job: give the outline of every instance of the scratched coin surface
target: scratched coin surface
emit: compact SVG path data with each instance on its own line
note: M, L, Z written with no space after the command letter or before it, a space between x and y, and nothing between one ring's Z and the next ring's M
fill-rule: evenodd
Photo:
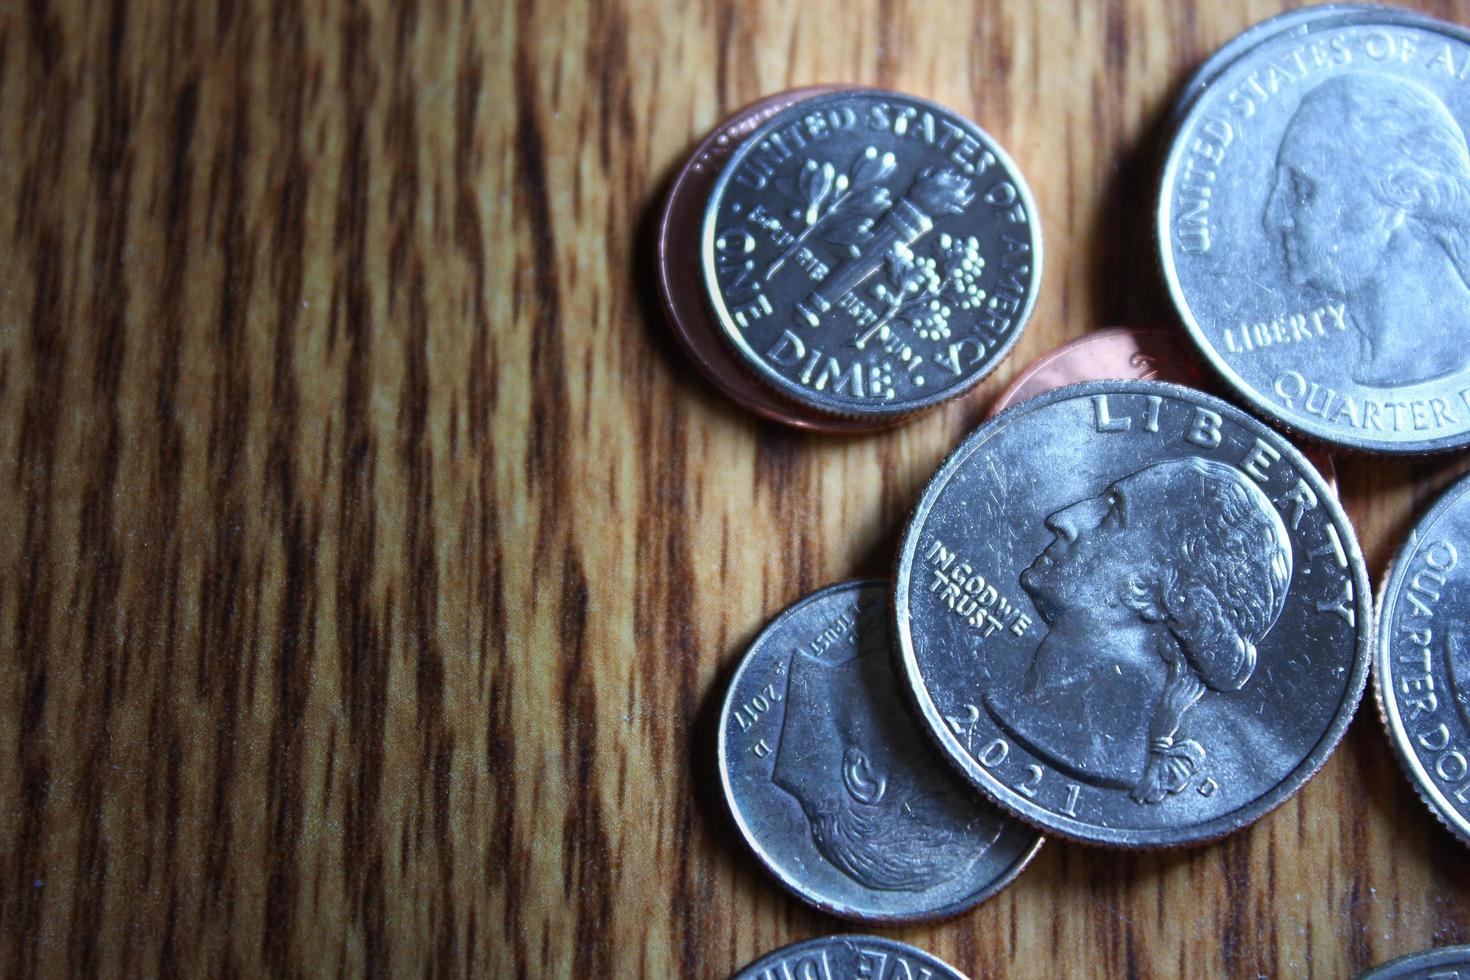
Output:
M1429 949L1399 958L1374 968L1361 975L1359 980L1470 980L1470 946L1451 946Z
M937 753L904 700L895 671L888 617L889 583L885 580L853 580L821 589L782 612L757 637L732 680L721 715L718 760L727 801L742 835L767 869L795 895L832 914L859 921L886 924L940 918L967 909L993 895L1019 874L1042 842L1036 831L987 805Z
M1021 371L989 408L988 418L1020 401L1063 386L1088 381L1128 378L1166 381L1207 390L1215 389L1215 380L1205 369L1194 350L1178 329L1114 327L1094 331L1044 354ZM1335 493L1337 488L1335 465L1330 455L1318 446L1306 446L1303 451Z
M1352 526L1313 466L1281 435L1239 409L1195 390L1159 382L1120 380L1074 385L1025 401L981 426L947 459L926 488L902 538L895 580L896 643L905 680L933 737L973 783L1005 808L1049 831L1081 840L1125 847L1172 846L1213 839L1250 823L1287 799L1320 768L1341 737L1360 699L1369 669L1371 608L1365 569Z
M807 98L834 91L833 87L813 87L786 91L766 97L736 112L706 137L693 152L671 186L660 221L657 246L659 286L667 319L677 340L706 378L735 402L764 417L799 428L831 432L866 432L875 428L875 420L846 418L817 412L781 396L774 388L758 380L719 333L707 304L701 279L698 242L706 201L722 166L743 140L771 116Z
M1348 23L1267 38L1223 69L1199 94L1174 136L1163 172L1157 223L1162 266L1171 296L1188 330L1211 364L1251 406L1291 428L1339 445L1384 452L1434 452L1470 443L1470 168L1464 125L1470 118L1470 49L1462 29L1432 21L1366 13Z
M701 240L703 282L722 334L753 372L786 396L815 410L843 416L886 417L915 412L966 391L988 374L1015 342L1033 308L1041 273L1042 245L1036 210L1024 178L1000 146L974 123L940 106L898 93L856 88L803 101L774 117L742 143L721 172L707 206Z
M770 953L735 973L732 980L858 980L863 977L881 980L966 980L964 974L925 951L901 942L880 937L846 934L821 937L794 943Z
M1414 787L1436 816L1460 838L1470 844L1470 479L1463 479L1445 493L1415 527L1395 561L1380 598L1378 647L1375 656L1375 690L1382 716L1400 760Z
M1180 88L1167 128L1172 131L1198 97L1223 70L1253 48L1272 38L1303 35L1341 25L1362 17L1411 16L1410 12L1393 10L1382 5L1345 3L1341 4L1324 4L1287 11L1251 25L1221 46L1195 70Z

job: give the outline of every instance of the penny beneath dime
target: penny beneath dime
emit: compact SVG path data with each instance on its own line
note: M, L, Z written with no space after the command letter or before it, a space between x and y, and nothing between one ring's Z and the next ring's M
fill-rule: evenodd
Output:
M1380 598L1378 620L1379 637L1375 661L1375 689L1382 717L1400 761L1416 790L1436 817L1464 841L1470 844L1470 477L1452 486L1416 525L1394 562Z
M1187 329L1209 362L1240 397L1281 424L1323 441L1356 449L1400 453L1436 452L1470 444L1470 231L1470 152L1465 133L1470 97L1460 77L1470 54L1464 28L1386 10L1271 37L1239 56L1203 88L1179 126L1163 169L1157 223L1160 256L1167 287Z
M766 955L735 973L732 980L856 980L867 977L876 980L920 979L929 980L966 980L964 974L930 954L913 946L886 938L860 935L832 935L794 943Z
M698 248L699 233L709 195L721 167L743 139L773 115L806 98L841 90L837 87L817 86L790 90L758 100L727 119L699 144L671 185L660 220L657 247L659 285L665 313L677 341L707 379L735 402L762 416L798 428L837 433L867 432L900 421L851 419L818 413L781 397L768 385L760 382L720 336L705 298Z
M1376 967L1361 975L1357 980L1455 980L1459 978L1470 978L1470 946L1454 946L1430 949L1405 956Z
M987 421L950 456L927 486L902 538L895 580L896 641L906 683L932 735L970 781L1007 810L1041 827L1078 840L1124 847L1174 846L1206 841L1244 827L1287 800L1322 766L1344 733L1364 690L1373 636L1368 578L1352 526L1315 468L1282 435L1221 399L1174 384L1128 380L1079 384L1034 397Z
M987 413L987 419L1018 402L1053 389L1080 382L1127 378L1166 381L1206 390L1215 390L1218 381L1205 370L1195 351L1177 329L1113 327L1097 330L1041 356L1021 372L997 398ZM1335 465L1331 456L1319 447L1308 445L1301 450L1315 465L1335 495L1337 488Z
M712 190L701 236L702 278L722 336L747 366L782 395L821 413L874 419L909 415L969 390L991 371L1017 339L1035 304L1043 257L1036 209L1024 179L997 143L974 123L933 103L887 91L854 89L802 101L774 116L735 150Z
M882 580L853 580L818 590L781 613L756 638L732 680L720 719L718 762L726 797L739 830L764 866L796 896L833 915L867 923L892 924L937 919L963 911L994 895L1020 873L1041 845L1040 835L982 801L937 753L904 700L894 665L888 617L889 582Z

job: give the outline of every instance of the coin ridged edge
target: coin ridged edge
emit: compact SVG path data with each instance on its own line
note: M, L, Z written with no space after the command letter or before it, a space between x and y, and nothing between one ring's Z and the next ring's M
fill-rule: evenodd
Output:
M757 956L749 962L738 968L732 976L732 980L751 975L752 968L774 957L791 955L802 948L835 941L852 943L869 942L879 946L895 946L905 951L913 951L937 963L960 980L970 980L969 976L936 955L914 945L887 937L857 933L844 933L815 936L804 940L797 940Z
M760 628L743 653L727 684L717 724L719 729L716 735L716 760L726 807L742 839L766 872L787 892L809 906L841 920L876 926L898 926L946 921L970 911L1005 889L1027 868L1045 842L1045 836L1039 836L1003 873L990 880L983 889L932 911L892 915L867 913L838 902L827 901L808 893L778 867L740 814L730 780L724 733L729 723L731 698L757 645L785 619L810 603L818 601L833 593L871 588L891 592L892 581L879 577L858 577L837 582L803 595L786 606ZM1000 810L997 815L1003 820L1014 823L1008 811ZM921 719L910 716L910 720L918 727L924 727ZM901 695L905 708L911 707Z
M1044 270L1044 243L1039 211L1024 174L1001 142L969 116L934 101L898 91L873 87L852 87L839 92L815 96L787 107L742 140L742 146L777 128L783 116L795 108L857 95L872 95L905 100L955 118L980 136L1006 173L1030 216L1031 246L1034 285L1016 318L1016 326L1007 340L998 346L987 368L958 385L888 410L878 405L870 409L826 407L806 401L796 394L800 389L772 371L764 369L764 361L742 347L733 334L719 305L711 272L717 208L709 207L702 225L698 243L707 303L721 339L733 348L745 368L757 379L809 411L841 419L893 419L895 424L973 392L1006 359L1029 324L1040 293ZM711 205L720 198L733 173L737 152L726 163L710 194Z
M1378 717L1399 770L1414 791L1420 802L1455 839L1470 847L1470 820L1460 827L1446 815L1446 811L1455 812L1446 801L1432 799L1436 795L1426 774L1420 771L1414 754L1404 747L1393 726L1393 720L1399 720L1407 738L1407 728L1403 726L1395 702L1384 694L1385 661L1390 656L1391 644L1385 634L1389 627L1389 620L1383 614L1390 588L1402 564L1418 545L1420 529L1430 524L1470 490L1470 474L1466 474L1444 489L1411 528L1408 535L1395 552L1386 570L1375 600L1374 615L1375 647L1372 666L1373 691Z
M1211 83L1194 98L1169 131L1159 174L1155 213L1155 258L1172 306L1183 329L1199 350L1202 359L1238 395L1249 412L1275 426L1328 447L1365 455L1411 459L1450 452L1470 446L1470 425L1459 435L1428 443L1394 444L1375 440L1343 441L1326 432L1317 432L1286 417L1227 363L1207 339L1183 293L1172 254L1169 217L1172 213L1172 195L1169 191L1185 143L1178 138L1198 115ZM1338 27L1354 27L1381 23L1443 33L1470 45L1470 28L1414 11L1375 3L1359 15L1343 13L1341 22L1326 16ZM1215 77L1216 82L1246 56L1289 35L1290 27L1285 33L1268 35L1223 67Z
M1295 797L1323 768L1339 746L1362 701L1371 669L1376 633L1371 586L1356 531L1336 495L1327 488L1318 471L1286 437L1254 415L1214 395L1174 383L1128 379L1084 382L1057 388L1011 406L982 423L949 452L927 482L902 531L892 573L893 588L890 612L894 634L894 652L907 696L925 723L924 727L949 762L969 782L1004 811L1048 834L1081 844L1120 851L1171 850L1204 845L1243 830L1267 816ZM1234 814L1249 813L1247 819L1201 834L1136 841L1086 836L1026 811L976 778L945 740L952 738L923 686L916 662L911 665L900 601L906 606L906 590L899 589L902 559L924 516L930 487L951 473L981 433L1008 423L1013 414L1041 409L1052 402L1090 393L1127 392L1202 399L1209 407L1223 407L1238 413L1251 426L1283 442L1285 457L1314 476L1322 493L1318 501L1350 531L1349 573L1355 588L1356 611L1368 620L1367 628L1359 630L1350 675L1344 686L1345 695L1326 729L1297 767L1269 793L1248 804L1194 826L1205 827L1226 823ZM1287 793L1274 794L1289 779L1295 783ZM1258 800L1275 795L1269 804L1256 806ZM1087 827L1079 821L1066 821L1070 826Z

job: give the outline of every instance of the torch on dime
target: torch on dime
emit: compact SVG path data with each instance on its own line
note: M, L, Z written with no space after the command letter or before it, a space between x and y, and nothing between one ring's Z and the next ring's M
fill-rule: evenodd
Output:
M657 250L659 287L666 317L678 342L707 380L738 404L766 418L798 428L837 433L865 432L901 421L845 418L818 412L782 397L770 386L761 382L719 335L704 294L697 244L705 207L720 169L744 138L773 115L805 99L840 90L835 87L819 86L786 91L757 101L728 118L698 145L671 185L659 223Z
M750 371L784 396L823 414L886 420L925 409L969 390L990 372L1015 342L1034 306L1041 270L1041 240L1035 206L1026 183L1000 146L974 123L944 108L906 95L874 90L849 90L802 101L773 117L741 144L725 165L710 195L700 243L704 286L722 336Z

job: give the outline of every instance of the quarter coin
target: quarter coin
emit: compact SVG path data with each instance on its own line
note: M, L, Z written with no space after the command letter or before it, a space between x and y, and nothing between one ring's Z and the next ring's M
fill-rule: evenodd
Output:
M1167 127L1171 133L1198 96L1225 68L1254 47L1267 40L1288 35L1297 36L1328 26L1335 26L1362 17L1410 15L1407 11L1392 11L1380 4L1325 4L1290 10L1251 25L1221 46L1195 70L1181 87Z
M1391 12L1367 14L1300 35L1290 32L1264 40L1228 65L1199 94L1180 125L1164 165L1157 222L1161 262L1174 305L1207 360L1250 406L1290 428L1341 446L1382 452L1419 453L1470 445L1470 209L1470 153L1463 126L1470 117L1470 95L1463 83L1470 56L1463 29L1422 18L1410 20Z
M762 416L798 428L838 433L870 431L883 425L885 420L852 419L819 413L781 397L771 386L761 383L720 336L706 301L701 276L698 247L701 220L711 191L721 167L743 139L773 115L804 99L835 91L835 87L810 87L783 92L755 102L729 117L695 149L671 186L660 218L657 247L659 286L666 316L678 343L707 379L735 402Z
M951 966L926 952L910 945L886 938L858 935L832 935L794 943L768 954L734 974L733 980L844 980L860 978L932 978L936 980L966 980L965 976Z
M1210 840L1245 826L1288 799L1323 765L1351 719L1366 681L1373 633L1366 571L1352 527L1314 467L1281 435L1227 402L1182 386L1148 381L1102 381L1062 388L1019 404L984 424L947 459L926 488L900 542L894 593L896 640L904 678L930 733L971 782L1004 808L1046 830L1082 841L1124 847L1173 846Z
M1026 183L1003 149L973 122L935 104L897 93L854 89L802 101L775 116L739 146L714 184L700 239L703 280L722 335L748 367L781 394L819 412L849 417L890 418L922 410L970 389L988 374L1014 343L1034 307L1043 253L1036 210Z
M993 416L1015 403L1056 388L1086 381L1131 378L1166 381L1208 390L1216 386L1194 351L1177 329L1113 327L1091 332L1042 356L1022 370L990 407L987 417ZM1330 455L1317 447L1309 446L1302 450L1317 468L1330 488L1336 493L1335 465Z
M833 915L869 923L891 924L940 918L968 909L996 893L1018 875L1042 843L1038 833L982 802L932 747L901 694L894 667L888 616L889 582L856 579L821 589L784 611L759 634L733 677L720 719L718 762L727 800L741 834L766 868L796 896Z
M1414 528L1395 561L1380 597L1378 646L1375 659L1375 690L1389 737L1413 785L1434 814L1460 838L1470 844L1470 479L1463 479L1447 491Z
M1470 946L1455 946L1430 949L1399 958L1375 968L1361 975L1360 980L1455 980L1462 977L1470 977Z

